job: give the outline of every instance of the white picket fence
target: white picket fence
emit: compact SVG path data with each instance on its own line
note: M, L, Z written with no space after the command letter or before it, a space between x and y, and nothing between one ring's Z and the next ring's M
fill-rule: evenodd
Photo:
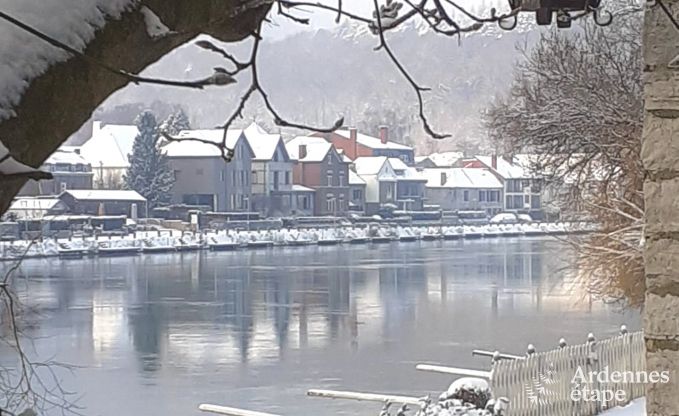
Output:
M567 346L554 350L530 355L524 359L502 360L494 363L490 379L493 397L505 397L509 399L509 407L506 416L593 416L608 408L626 404L632 400L643 396L645 389L644 384L635 382L601 383L596 381L578 386L572 383L574 377L579 367L587 378L590 371L603 371L607 366L609 374L615 371L627 372L627 376L645 370L644 338L642 331L624 334L608 339ZM601 399L592 401L576 400L572 399L586 392L591 399L594 389L598 392L624 392L624 399L604 403Z

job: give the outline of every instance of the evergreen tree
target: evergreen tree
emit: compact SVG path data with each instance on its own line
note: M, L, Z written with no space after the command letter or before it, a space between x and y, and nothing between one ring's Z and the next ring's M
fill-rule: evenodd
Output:
M136 118L135 123L139 132L134 141L132 154L128 155L130 165L124 177L125 187L136 191L146 198L149 209L169 203L171 196L171 190L174 184L174 175L170 168L166 157L158 146L158 140L159 134L155 117L151 112L145 111Z
M168 116L165 120L160 126L160 130L174 136L183 130L188 130L191 128L189 119L183 109L179 108L178 110Z

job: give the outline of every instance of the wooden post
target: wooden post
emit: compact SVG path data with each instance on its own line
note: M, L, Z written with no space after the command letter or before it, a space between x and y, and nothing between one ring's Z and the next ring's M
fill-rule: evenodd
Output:
M232 416L279 416L274 414L254 411L230 407L208 404L202 404L199 406L199 410L206 412L214 413L223 415Z
M345 399L361 401L368 401L400 403L415 405L420 405L428 398L424 397L405 396L374 393L366 393L346 391L325 390L317 389L312 389L307 391L307 396L335 399Z

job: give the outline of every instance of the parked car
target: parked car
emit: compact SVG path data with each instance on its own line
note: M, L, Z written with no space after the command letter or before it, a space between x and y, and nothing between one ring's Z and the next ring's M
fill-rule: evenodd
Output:
M534 221L528 214L522 214L508 213L500 213L491 218L489 222L493 224L506 224L529 223Z

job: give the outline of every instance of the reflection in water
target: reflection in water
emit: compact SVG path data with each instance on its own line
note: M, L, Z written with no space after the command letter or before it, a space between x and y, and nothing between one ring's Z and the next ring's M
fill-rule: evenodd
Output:
M335 247L317 247L224 253L186 253L125 258L70 260L28 260L20 270L28 280L23 302L44 311L44 319L35 331L37 351L84 367L67 380L71 388L85 395L83 403L93 415L160 413L171 415L194 414L197 403L206 401L237 405L289 415L345 413L373 414L374 408L366 404L327 402L302 398L305 390L312 387L384 391L421 395L445 388L449 378L413 372L414 362L429 361L476 368L487 366L486 361L471 361L470 352L473 348L501 349L520 354L529 341L544 349L552 347L561 336L575 342L591 331L602 336L613 333L623 320L631 327L640 326L637 314L617 315L603 306L579 301L560 269L567 259L567 248L552 239L510 239Z

